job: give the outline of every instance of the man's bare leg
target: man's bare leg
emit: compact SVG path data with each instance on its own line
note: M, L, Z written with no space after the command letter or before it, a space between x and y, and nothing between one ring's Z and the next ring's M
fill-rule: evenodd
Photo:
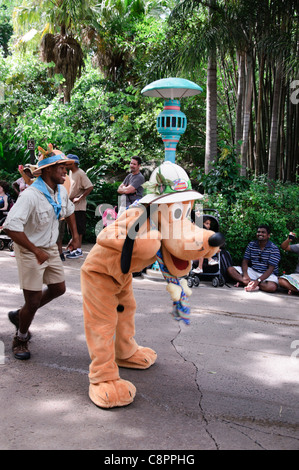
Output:
M25 302L19 311L19 332L22 334L26 334L33 320L35 314L38 309L43 306L65 293L65 282L64 282L49 285L41 291L37 291L23 290Z

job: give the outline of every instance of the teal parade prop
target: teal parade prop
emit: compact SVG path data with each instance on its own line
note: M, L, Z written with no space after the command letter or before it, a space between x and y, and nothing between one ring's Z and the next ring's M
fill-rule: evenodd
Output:
M176 148L182 134L186 131L187 125L187 119L185 115L180 109L180 98L193 96L202 92L202 88L196 84L188 80L179 78L167 78L165 79L157 80L146 86L141 92L143 95L153 97L159 97L164 99L164 110L157 116L157 130L162 135L165 151L165 161L170 161L175 164Z

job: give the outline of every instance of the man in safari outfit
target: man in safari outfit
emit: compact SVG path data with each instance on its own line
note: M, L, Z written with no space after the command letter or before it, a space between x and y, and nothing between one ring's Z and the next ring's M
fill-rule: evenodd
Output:
M8 315L10 320L16 327L17 331L13 341L13 350L15 358L25 360L30 358L30 352L28 348L28 342L30 338L29 328L36 312L39 308L65 293L65 277L62 262L59 255L57 243L60 217L65 217L72 234L72 246L75 250L79 243L79 239L76 226L74 212L74 206L68 197L66 189L62 186L65 180L66 169L70 162L60 150L53 150L51 143L46 152L42 150L42 156L34 173L38 177L34 183L23 192L9 213L4 225L5 232L14 242L14 246L19 275L20 287L23 291L25 303L19 310L10 311ZM43 290L43 284L47 285Z

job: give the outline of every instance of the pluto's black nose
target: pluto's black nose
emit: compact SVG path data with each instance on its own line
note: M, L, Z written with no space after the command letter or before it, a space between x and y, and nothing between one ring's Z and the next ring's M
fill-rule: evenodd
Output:
M209 238L209 245L212 247L218 247L222 246L225 242L225 238L223 234L219 232L214 234Z

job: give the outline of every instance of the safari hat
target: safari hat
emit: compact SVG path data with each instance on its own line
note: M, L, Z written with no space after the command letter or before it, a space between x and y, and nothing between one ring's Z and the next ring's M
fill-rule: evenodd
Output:
M40 147L38 147L38 149L42 155L39 160L37 166L37 168L33 171L33 175L36 176L40 176L42 172L43 169L53 165L64 163L67 167L72 166L73 160L67 158L60 150L56 149L54 151L52 144L49 144L48 147L47 151L46 151Z
M149 204L156 203L160 204L165 203L182 202L191 200L195 200L203 198L203 195L196 191L192 190L191 182L185 170L176 164L169 161L166 161L154 170L148 182L143 184L143 186L146 191L145 196L139 200L139 203L144 204Z

